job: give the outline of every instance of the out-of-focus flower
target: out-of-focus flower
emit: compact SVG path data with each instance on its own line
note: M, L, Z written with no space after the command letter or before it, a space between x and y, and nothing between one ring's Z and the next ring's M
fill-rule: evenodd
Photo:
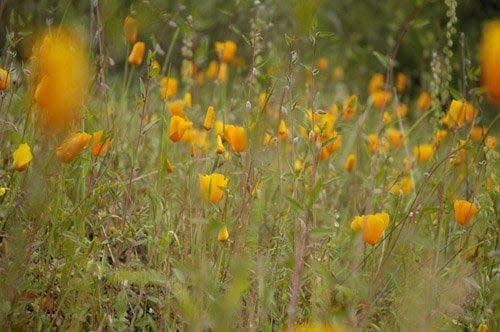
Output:
M375 153L379 150L380 145L379 138L377 134L371 134L367 136L368 146L368 151L370 154L374 154Z
M139 66L142 64L145 52L145 43L143 42L135 42L128 58L128 61L131 65L135 66Z
M368 91L370 95L376 92L384 89L384 83L385 85L384 79L384 75L380 73L375 73L371 78L368 85Z
M432 101L431 95L426 91L422 91L424 92L421 92L417 100L417 109L422 112L424 112L428 110L431 105Z
M351 121L354 116L356 112L357 104L358 99L356 95L351 95L351 96L345 99L343 103L342 118L342 120L347 121Z
M138 33L138 21L134 18L130 16L127 16L124 21L123 30L124 28L124 33L126 40L129 44L133 44L136 42Z
M416 159L420 162L424 163L431 159L434 153L434 149L432 145L430 144L420 144L415 147L414 148L413 153Z
M403 135L399 130L392 128L388 128L386 131L387 136L389 140L389 141L394 148L396 148L400 147L403 141Z
M405 195L409 194L412 190L414 185L412 178L408 176L405 176L401 178L399 182L395 184L390 188L390 192L393 194L400 194Z
M33 65L33 85L35 89L34 98L38 108L38 123L44 126L45 132L60 131L69 127L71 123L79 117L81 108L88 93L91 73L86 43L75 31L62 27L56 27L42 34L35 42L32 55Z
M263 109L265 105L266 105L268 96L267 95L265 92L263 92L259 94L258 101L259 108Z
M180 140L183 136L187 129L191 128L193 123L187 120L182 117L175 115L173 115L170 120L168 135L171 141L176 142Z
M354 168L356 164L356 156L353 154L349 154L345 162L345 163L344 167L346 171L351 172Z
M392 121L392 118L390 113L386 111L384 111L383 116L383 123L387 125L388 124Z
M460 140L456 150L456 154L454 157L450 159L450 162L455 165L459 165L464 163L466 157L465 140Z
M485 128L481 126L474 126L470 131L470 136L472 140L476 142L480 142L483 138L485 133Z
M229 40L226 41L222 42L216 42L215 45L215 49L220 61L224 63L225 63L229 62L233 60L236 54L237 48L236 42Z
M496 137L491 135L488 135L485 139L485 147L489 150L495 150L497 146L498 141Z
M217 80L219 83L223 83L227 80L228 72L228 68L227 63L221 63L219 66L217 76Z
M211 60L206 70L206 76L210 79L215 79L219 70L219 66L216 60Z
M168 100L177 94L178 87L178 83L177 79L170 77L165 77L161 80L160 87L160 96L162 100Z
M278 137L279 137L281 141L286 141L288 138L288 130L286 125L284 121L285 120L281 120L279 124L278 131Z
M351 228L355 231L363 230L363 238L365 242L372 245L376 245L381 239L383 234L389 223L390 218L388 214L384 212L379 213L360 216L356 216L351 223Z
M481 323L478 327L476 332L488 332L488 326L487 324L483 322L484 323Z
M328 60L326 57L319 57L321 58L317 59L316 63L318 67L318 69L322 71L326 71L328 68L329 61Z
M238 126L230 125L226 125L224 129L224 137L229 144L235 152L239 153L245 151L247 148L248 143L245 128Z
M439 147L444 139L446 138L448 133L446 130L441 129L437 131L434 137L434 144L437 146L435 147Z
M213 106L209 106L207 110L203 126L206 130L210 130L212 127L215 121L216 116L215 112L215 108Z
M374 92L371 95L372 102L374 107L378 109L384 108L386 106L391 102L392 98L392 93L388 91L379 90Z
M2 68L0 68L0 91L3 90L7 89L10 80L10 76L8 71Z
M272 137L269 133L265 132L263 136L262 141L263 146L267 146L271 143L272 139Z
M482 82L490 99L500 104L500 19L486 22L483 26L480 50L482 77Z
M224 125L222 121L218 120L216 121L215 122L215 134L217 135L224 136Z
M460 225L463 226L467 225L470 221L476 214L478 210L477 206L473 203L466 200L455 200L454 203L454 213L456 222Z
M29 164L33 157L29 145L25 143L21 144L20 144L18 148L13 152L13 168L17 171L21 172L26 170Z
M108 137L104 142L100 142L102 141L103 132L101 129L100 131L94 132L92 139L92 156L96 158L96 157L105 155L109 149L111 145L111 141Z
M4 187L0 187L0 197L4 196L7 190L8 189Z
M229 238L229 234L228 230L226 226L224 226L219 230L218 235L218 241L222 243L226 242Z
M458 101L456 100L452 100L447 115L447 117L444 122L450 128L459 128L463 126L465 122L469 123L469 124L473 122L477 114L477 110L473 106L473 105L467 102Z
M56 155L59 161L66 163L70 163L77 157L80 152L86 148L91 137L92 136L84 132L76 132L78 133L73 133L67 138L63 142L56 150Z
M170 111L171 115L176 115L185 118L184 110L185 104L183 100L179 99L169 102L167 106L169 111Z
M185 106L190 107L192 106L192 97L191 93L187 92L184 95L183 101Z
M214 203L218 203L222 198L224 194L224 189L226 188L229 181L223 174L217 173L213 173L208 175L199 175L199 182L200 190L205 201Z
M393 115L397 118L403 118L407 115L408 111L408 107L407 104L403 103L400 103L395 107L393 111Z
M396 89L398 93L401 93L405 91L406 87L407 79L406 75L402 73L398 73L396 76Z
M296 159L294 162L293 168L296 173L297 173L301 172L303 168L303 164L301 160L300 159Z
M344 76L344 71L342 67L341 66L337 66L333 69L332 74L332 76L333 80L338 81L342 80Z
M222 144L222 139L220 135L217 135L216 140L216 153L219 154L223 154L225 153L225 149L223 143Z

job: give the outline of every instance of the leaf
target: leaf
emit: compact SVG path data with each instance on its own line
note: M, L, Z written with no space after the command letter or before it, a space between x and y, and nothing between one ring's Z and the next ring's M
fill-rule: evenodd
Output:
M373 51L373 54L382 65L386 68L389 66L391 60L388 56L384 55L376 51Z
M299 210L303 210L303 205L297 201L293 198L289 196L285 196L285 198L291 205L294 209Z
M463 99L462 95L459 91L454 89L454 88L449 87L449 89L448 89L450 94L451 94L453 98L457 100L461 100Z

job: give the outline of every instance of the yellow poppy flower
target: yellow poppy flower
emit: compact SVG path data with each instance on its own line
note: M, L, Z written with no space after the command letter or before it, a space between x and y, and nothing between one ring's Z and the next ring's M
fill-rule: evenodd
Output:
M56 150L56 155L59 160L64 163L70 163L77 157L80 152L86 148L91 137L92 136L84 132L79 132L77 133L73 133L67 138L63 142Z
M223 243L227 241L229 238L229 234L228 230L226 226L224 226L219 230L218 235L218 241Z
M394 148L396 148L400 147L403 141L403 135L399 130L392 128L388 128L386 131L387 136L389 140L389 141Z
M400 93L404 92L406 88L407 78L403 73L398 73L396 76L396 89L398 93Z
M293 168L296 173L297 173L301 172L303 168L303 164L301 160L299 159L295 160L294 163Z
M281 141L286 141L288 138L288 130L286 125L284 121L285 120L281 120L279 124L278 131L278 137L279 137Z
M372 215L368 215L365 222L363 226L363 237L365 242L372 245L376 245L381 239L383 234L387 227L389 223L389 215L384 212L382 213L377 213Z
M227 80L228 72L228 68L227 63L221 63L219 66L217 76L217 80L219 83L223 83Z
M169 102L167 106L169 111L170 111L171 115L176 115L185 118L184 110L185 104L183 100L179 99Z
M417 100L417 109L422 112L424 112L428 110L432 103L432 99L430 94L426 91L422 91L424 92L421 92Z
M160 85L160 96L162 100L168 100L177 94L178 87L178 83L177 79L170 77L165 77L161 80Z
M133 44L136 42L138 33L138 21L134 18L130 16L127 16L124 21L124 23L123 27L126 40L129 44Z
M477 206L473 203L466 200L455 200L454 203L454 213L456 222L462 226L463 226L467 225L470 221L476 214L478 210Z
M485 128L481 126L474 126L470 131L470 136L472 140L476 142L480 142L483 138L485 133Z
M480 51L482 75L482 82L490 99L498 103L500 102L500 19L495 19L497 20L487 22L483 25L482 36L480 46Z
M109 149L111 145L111 141L108 137L104 142L101 142L103 134L103 130L101 130L94 133L92 139L92 156L95 157L101 156L106 154Z
M342 118L342 120L347 121L351 121L354 116L356 112L357 104L358 99L356 95L351 95L351 96L345 99L343 103Z
M222 144L222 139L220 135L217 135L216 140L216 153L219 154L223 154L225 153L225 149L223 143Z
M416 159L420 162L424 163L431 159L434 153L434 149L432 145L430 144L422 144L418 145L414 148L413 153Z
M210 130L212 127L215 121L216 116L215 109L213 106L209 106L207 110L203 126L206 130Z
M372 103L375 108L380 109L386 106L391 102L392 98L392 93L388 91L379 90L374 92L371 95Z
M174 142L176 142L180 140L183 136L187 129L191 128L192 124L193 123L187 120L182 117L175 115L173 115L170 120L168 135L169 138Z
M130 54L128 58L128 62L132 65L135 66L139 66L142 64L145 52L145 43L143 42L136 42L134 44Z
M450 128L453 127L459 128L463 126L465 122L472 123L477 114L477 110L473 106L473 105L467 102L458 101L456 100L452 100L447 115L447 123Z
M222 198L224 194L224 190L227 186L229 181L224 175L217 173L206 175L199 175L199 182L200 190L202 194L204 200L208 202L209 201L213 203L218 203Z
M328 60L326 57L320 57L316 62L317 65L319 70L324 71L326 71L328 68L329 61Z
M29 164L33 157L29 145L25 143L21 144L20 144L18 148L13 152L13 168L17 171L21 172L26 170Z
M220 42L216 42L215 45L215 49L220 61L224 63L225 63L229 62L233 60L236 54L237 50L237 46L235 42L230 40L226 40L228 41Z
M246 133L244 128L240 126L226 125L224 129L224 137L230 145L235 152L239 153L245 151L247 148L248 143Z
M356 156L353 154L349 154L345 162L344 167L346 171L351 172L354 168L356 164Z
M3 90L4 90L8 87L10 79L10 76L8 71L2 68L0 68L0 91Z
M385 82L384 81L384 75L380 73L375 73L371 78L368 85L368 91L370 95L380 90L383 90Z

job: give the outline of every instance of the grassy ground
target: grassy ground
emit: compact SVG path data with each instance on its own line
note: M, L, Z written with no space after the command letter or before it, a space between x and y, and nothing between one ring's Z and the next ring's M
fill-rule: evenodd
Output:
M0 1L1 16L6 23L1 56L0 89L0 325L7 330L278 330L290 327L324 331L379 330L431 331L436 330L497 331L500 317L498 264L499 202L498 105L491 101L481 81L479 31L456 13L478 9L468 2L407 1L384 5L362 5L348 18L341 13L354 9L348 0L331 5L321 1L294 2L287 10L272 2L173 4L109 1L86 4ZM206 114L210 105L216 113L213 122Z

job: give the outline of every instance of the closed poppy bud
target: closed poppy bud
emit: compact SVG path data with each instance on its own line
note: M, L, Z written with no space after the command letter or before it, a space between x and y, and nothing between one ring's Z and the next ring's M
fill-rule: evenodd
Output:
M199 180L200 190L205 201L209 201L213 203L218 203L222 198L224 194L224 190L227 186L228 180L224 175L217 173L206 175L199 175Z
M398 73L396 77L396 89L398 93L401 93L405 91L406 87L407 77L402 73Z
M490 99L500 104L500 20L496 20L485 23L483 27L480 50L482 77L482 82Z
M162 100L169 100L169 99L177 94L178 87L178 83L177 79L170 77L165 77L161 80L160 87L160 96Z
M229 62L233 60L236 54L237 48L237 46L235 42L230 40L228 40L224 42L216 42L215 46L216 52L221 62L225 63Z
M302 171L303 167L303 164L301 160L297 159L296 161L295 159L294 166L294 171L298 173Z
M228 72L228 67L226 63L221 63L219 67L218 73L217 76L217 80L219 83L223 83L227 80Z
M219 154L223 154L225 153L225 149L223 143L222 144L222 139L220 135L217 135L216 142L216 153Z
M107 138L104 142L101 142L103 134L103 130L99 131L98 131L93 134L92 147L92 156L95 157L101 156L106 154L109 149L111 144L111 140Z
M218 241L223 243L227 241L229 238L229 234L228 230L226 226L224 226L219 230L218 235Z
M134 44L136 41L138 33L138 21L132 17L131 16L127 16L124 21L124 25L123 27L126 40L129 44Z
M278 137L279 137L281 141L286 141L288 138L288 130L284 121L285 120L281 120L279 124L278 131Z
M8 71L2 68L0 68L0 91L3 90L4 90L8 87L10 79L10 76Z
M434 149L432 145L430 144L420 144L414 148L413 153L416 159L420 162L424 163L431 159L434 153Z
M422 92L421 92L417 100L417 109L418 109L422 112L424 112L428 110L431 105L432 101L431 95L428 92L424 91Z
M353 154L349 154L345 162L344 168L347 170L345 171L352 172L356 164L356 156Z
M462 226L463 226L467 225L470 221L476 214L478 210L477 206L473 203L466 200L455 200L454 203L454 213L456 222Z
M13 168L17 171L21 172L26 170L33 156L32 155L31 150L28 144L24 143L20 144L18 148L13 152Z
M226 140L231 146L234 151L238 153L246 150L248 145L246 133L244 128L240 126L226 125L224 129L224 136Z
M403 140L403 136L401 132L399 130L392 128L388 128L386 131L387 136L391 144L394 148L397 148L401 146Z
M209 106L207 110L203 126L206 130L210 130L212 127L214 123L216 117L215 110L213 106Z
M173 142L176 142L180 140L183 136L187 129L191 128L192 124L193 123L187 120L182 117L175 115L174 114L171 118L169 127L168 136Z
M365 242L372 245L376 245L380 241L383 234L389 223L389 215L386 213L379 213L375 214L366 216L366 220L363 226L363 237Z
M379 90L371 94L372 102L374 107L378 109L384 108L387 104L391 102L392 98L392 93L388 91Z
M142 63L144 57L145 51L145 43L143 42L136 42L133 46L132 50L128 58L128 61L131 65L136 66L140 66Z
M91 137L92 136L84 132L80 132L78 133L73 133L66 139L63 142L56 150L56 155L59 160L64 163L68 163L72 162L81 151L86 148Z

